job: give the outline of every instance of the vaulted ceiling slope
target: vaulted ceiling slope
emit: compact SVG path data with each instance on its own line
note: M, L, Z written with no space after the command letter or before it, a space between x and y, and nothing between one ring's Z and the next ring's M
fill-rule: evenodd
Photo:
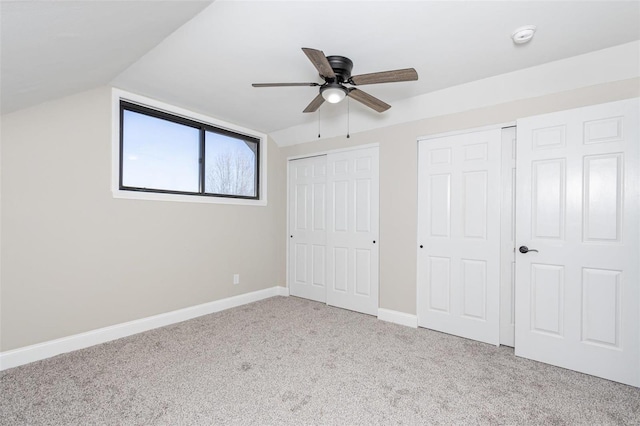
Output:
M354 61L353 75L414 66L419 75L419 81L366 86L366 91L390 104L454 86L535 66L634 41L640 39L640 2L634 1L232 1L217 0L204 9L202 3L177 1L173 2L39 2L26 6L2 7L2 111L12 111L54 97L110 82L114 86L260 131L271 133L315 122L318 115L301 113L317 93L318 87L252 88L250 83L271 82L322 82L300 47L322 49L326 55L345 55ZM537 25L536 36L530 44L516 46L509 37L514 29L527 24ZM354 101L350 108L371 121L381 120L380 116ZM342 105L323 105L320 109L323 118L345 114Z
M2 114L106 84L182 25L209 5L212 1L1 1L0 6L0 38L1 60L0 74Z

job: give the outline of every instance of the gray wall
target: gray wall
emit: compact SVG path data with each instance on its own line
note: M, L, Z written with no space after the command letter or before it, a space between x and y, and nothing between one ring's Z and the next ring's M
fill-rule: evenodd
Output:
M291 146L281 149L285 157L303 155L350 146L374 143L380 143L380 307L412 314L416 314L417 228L417 139L422 136L510 122L523 117L633 97L640 95L640 80L635 78L541 97L512 102L470 111L427 119L354 134L349 138L339 137Z
M380 303L383 308L414 314L416 305L417 137L511 121L520 117L639 96L640 79L631 79L358 133L347 139L340 137L280 149L269 140L268 206L264 207L114 199L111 194L111 92L106 87L2 116L1 186L2 202L1 235L0 350L4 351L265 288L285 284L286 157L375 142L380 143ZM234 272L241 275L241 285L231 285Z
M269 140L268 155L268 207L115 199L111 195L111 90L102 88L2 116L2 172L1 347L3 351L278 285L285 285L285 194L286 165L276 145ZM232 285L233 273L240 273L241 285Z

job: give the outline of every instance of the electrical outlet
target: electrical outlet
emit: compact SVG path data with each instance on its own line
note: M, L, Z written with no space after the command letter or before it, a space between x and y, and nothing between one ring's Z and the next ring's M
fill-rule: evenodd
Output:
M238 285L240 282L240 278L239 274L234 274L233 279L233 283L234 285Z

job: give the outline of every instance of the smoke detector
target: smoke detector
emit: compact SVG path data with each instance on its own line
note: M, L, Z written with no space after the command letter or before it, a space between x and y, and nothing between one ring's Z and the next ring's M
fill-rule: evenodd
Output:
M523 44L529 42L533 37L536 30L536 26L532 25L528 25L516 29L511 36L515 44Z

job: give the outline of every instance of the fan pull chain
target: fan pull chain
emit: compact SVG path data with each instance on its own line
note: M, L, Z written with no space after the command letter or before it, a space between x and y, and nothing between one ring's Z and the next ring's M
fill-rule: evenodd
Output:
M322 137L321 136L320 129L320 111L322 110L318 109L318 138Z
M348 97L347 98L347 133L346 138L350 138L349 129L350 131L350 101Z

